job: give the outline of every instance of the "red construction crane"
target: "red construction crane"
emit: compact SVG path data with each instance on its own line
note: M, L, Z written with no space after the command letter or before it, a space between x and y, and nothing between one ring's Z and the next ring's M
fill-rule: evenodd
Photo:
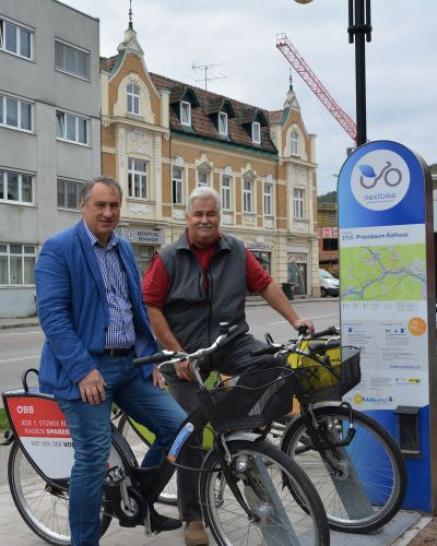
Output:
M276 46L309 87L348 134L356 141L357 131L356 125L352 118L341 108L312 70L299 52L290 41L285 33L277 34Z

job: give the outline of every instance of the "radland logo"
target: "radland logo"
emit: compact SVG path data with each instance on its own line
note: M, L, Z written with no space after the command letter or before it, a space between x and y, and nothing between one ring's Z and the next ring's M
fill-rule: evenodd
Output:
M368 395L363 395L359 393L355 393L353 397L352 402L357 405L365 404L372 405L386 405L394 401L392 396L386 395L376 395L372 396Z
M385 150L376 150L366 154L359 159L352 170L351 185L352 193L359 204L372 211L381 211L389 209L397 205L405 196L408 190L410 183L410 175L408 167L405 161L397 154L391 151Z

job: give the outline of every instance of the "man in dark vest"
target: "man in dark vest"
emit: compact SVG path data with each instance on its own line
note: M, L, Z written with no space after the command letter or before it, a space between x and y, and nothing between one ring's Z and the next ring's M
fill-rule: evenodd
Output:
M261 267L252 253L247 250L243 242L219 231L220 219L220 199L216 191L208 187L198 187L190 195L186 216L187 229L176 242L164 248L154 259L143 279L143 296L148 309L153 330L160 343L168 350L192 352L199 348L208 346L217 336L219 322L227 322L237 326L224 352L212 357L208 365L208 370L217 369L223 374L238 375L249 366L259 365L261 360L250 355L251 351L258 349L264 344L248 333L249 328L245 316L245 298L248 291L259 294L296 329L303 324L313 330L311 321L299 319L296 313L283 293L273 281L272 277ZM186 522L185 539L187 546L200 546L209 544L202 522L202 514L197 491L198 475L188 471L179 471L178 476L179 507L182 520ZM196 386L190 373L189 362L185 361L177 365L173 374L167 374L166 379L173 396L188 413L197 407ZM200 450L190 450L189 459L184 462L189 466L200 466L201 460Z

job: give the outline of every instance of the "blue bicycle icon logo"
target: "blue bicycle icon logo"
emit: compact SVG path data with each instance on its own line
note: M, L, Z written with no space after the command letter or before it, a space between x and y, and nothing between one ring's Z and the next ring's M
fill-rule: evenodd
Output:
M387 186L392 187L398 186L402 180L402 174L400 170L395 167L392 167L392 163L387 160L385 166L381 170L379 174L377 175L374 169L371 165L357 165L361 173L360 180L360 185L366 189L373 189L381 178ZM364 180L369 179L371 180Z

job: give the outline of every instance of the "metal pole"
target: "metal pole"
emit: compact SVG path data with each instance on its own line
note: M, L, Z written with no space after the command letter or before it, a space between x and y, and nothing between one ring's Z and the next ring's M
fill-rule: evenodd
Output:
M349 41L355 43L355 62L356 84L356 119L357 131L356 142L358 146L367 142L366 99L366 82L365 59L365 37L369 42L371 38L370 11L370 0L349 0L349 25L348 29L349 37Z

